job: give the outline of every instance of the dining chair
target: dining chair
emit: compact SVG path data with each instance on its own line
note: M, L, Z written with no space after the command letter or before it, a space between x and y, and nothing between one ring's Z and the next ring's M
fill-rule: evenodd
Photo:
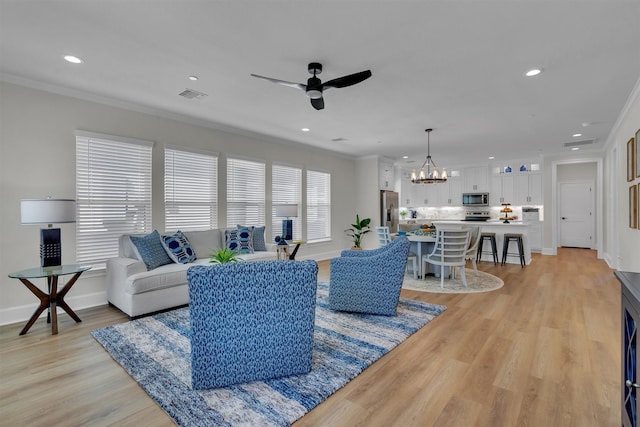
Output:
M449 267L450 276L453 277L452 271L456 267L460 267L460 273L463 284L467 287L464 267L466 262L466 257L469 245L470 231L468 228L460 228L452 229L440 227L436 231L436 240L433 251L429 254L422 257L422 270L426 272L426 264L429 263L440 267L441 288L445 287L444 286L445 267Z
M391 242L389 227L385 226L375 227L376 234L378 239L379 246L381 247L385 246ZM413 278L417 280L417 256L414 252L410 252L407 258L408 262L406 268L408 272L409 268L409 262L411 263Z
M472 263L474 271L477 276L477 272L478 273L476 260L477 256L477 250L480 239L480 226L474 226L470 228L469 245L465 256L465 260L470 260Z

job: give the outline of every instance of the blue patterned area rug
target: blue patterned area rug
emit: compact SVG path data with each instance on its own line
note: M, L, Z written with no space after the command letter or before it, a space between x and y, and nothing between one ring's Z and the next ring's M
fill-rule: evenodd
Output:
M328 287L327 283L318 283L312 370L309 374L243 384L217 389L194 391L191 387L189 310L184 308L92 331L92 335L166 412L180 426L287 426L297 420L354 378L370 365L444 311L447 307L401 298L398 308L398 316L392 317L334 312L327 308Z

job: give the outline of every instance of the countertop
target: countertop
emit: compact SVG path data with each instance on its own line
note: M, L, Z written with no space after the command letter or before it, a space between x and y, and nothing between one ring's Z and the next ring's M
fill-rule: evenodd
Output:
M521 221L511 221L508 223L504 223L504 221L499 220L477 221L450 220L449 220L435 220L431 222L436 225L439 223L452 224L456 224L472 226L476 225L483 226L505 226L503 227L512 226L525 226L529 227L530 223Z

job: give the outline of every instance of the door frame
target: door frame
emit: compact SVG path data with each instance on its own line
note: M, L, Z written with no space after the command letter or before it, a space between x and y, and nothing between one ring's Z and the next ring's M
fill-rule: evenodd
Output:
M602 260L603 228L603 209L604 205L603 200L603 158L577 158L572 159L552 161L551 175L551 191L552 189L551 206L552 210L551 217L552 242L551 255L557 255L559 227L559 215L558 166L570 164L592 163L596 163L596 174L595 185L596 189L595 208L596 213L595 228L596 241L594 246L597 251L597 258Z
M560 219L561 211L560 213L559 207L561 206L560 193L561 195L560 187L564 184L588 184L592 190L595 189L595 181L586 179L579 179L575 180L566 180L557 182L558 192L558 219ZM592 196L590 203L591 204L590 209L592 213L590 220L590 232L592 237L595 237L595 221L596 217L595 212L595 197ZM596 249L595 240L597 239L592 238L590 244L590 249ZM560 229L562 225L562 221L558 221L558 236L561 236ZM557 243L561 245L562 241Z

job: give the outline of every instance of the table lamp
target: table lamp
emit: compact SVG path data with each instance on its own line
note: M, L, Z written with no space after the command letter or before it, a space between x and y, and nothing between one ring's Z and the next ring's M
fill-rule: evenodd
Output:
M60 228L53 228L53 223L70 223L76 221L76 204L75 200L67 199L25 199L21 200L21 224L48 224L48 228L41 229L40 242L40 252L41 266L45 267L61 265L61 232Z
M292 220L288 218L299 216L298 215L298 204L285 204L281 205L275 205L275 217L284 217L288 219L282 220L282 238L287 241L292 239Z

